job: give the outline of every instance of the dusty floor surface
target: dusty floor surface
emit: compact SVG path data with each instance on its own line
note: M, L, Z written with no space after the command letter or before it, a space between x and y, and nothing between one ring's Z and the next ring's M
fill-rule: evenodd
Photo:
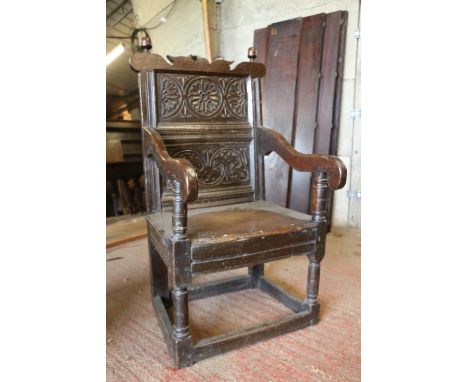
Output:
M145 215L138 215L111 217L106 219L106 247L109 248L128 242L146 237L147 231Z
M336 229L327 235L327 251L323 261L319 296L321 303L320 321L316 326L310 327L201 361L188 368L178 370L174 369L151 305L146 238L107 250L107 382L157 381L360 381L360 234L357 229ZM190 322L193 339L204 338L255 324L261 321L272 321L292 311L259 290L246 290L190 302ZM299 297L304 298L308 260L302 256L268 263L264 269L267 277ZM232 271L195 278L194 282L211 280L246 273L246 268Z

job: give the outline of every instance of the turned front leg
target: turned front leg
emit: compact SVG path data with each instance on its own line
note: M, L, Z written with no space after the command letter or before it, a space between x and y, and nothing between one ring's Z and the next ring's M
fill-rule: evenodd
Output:
M312 256L308 256L309 260L308 275L307 296L307 301L310 306L319 304L318 297L319 286L320 278L320 262L316 261L313 255Z
M307 303L309 307L311 315L311 324L314 324L318 322L319 315L320 305L318 298L319 285L320 277L320 262L316 261L313 255L308 256L309 260L308 274L307 293Z
M172 291L174 317L173 332L173 350L172 352L174 363L177 368L189 366L192 364L192 356L193 346L190 332L189 323L188 296L188 291L187 287L175 287Z
M172 355L176 368L188 366L192 365L192 356L193 346L189 323L188 286L191 282L190 265L190 242L186 239L181 240L176 240L172 242L170 275L171 279L170 281L173 310Z
M311 207L312 217L315 222L320 223L326 223L326 214L327 192L327 181L325 173L321 172L317 172L313 174L312 183L311 203Z
M188 289L185 287L177 287L172 290L173 305L174 313L174 329L173 336L175 340L183 340L190 336L189 325L188 300Z
M187 225L187 203L184 202L181 193L181 188L180 183L174 182L173 188L174 196L173 204L172 221L173 238L176 240L184 239L186 237Z
M320 263L324 256L325 252L325 242L327 225L326 216L327 188L327 182L325 174L321 172L314 173L312 187L312 218L317 224L317 230L315 248L313 252L308 257L309 261L307 291L307 300L311 313L311 323L314 324L318 322L320 305L318 298L319 285L320 279Z

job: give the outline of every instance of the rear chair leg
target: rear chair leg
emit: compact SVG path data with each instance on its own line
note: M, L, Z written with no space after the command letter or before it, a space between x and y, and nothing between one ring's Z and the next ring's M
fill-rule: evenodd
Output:
M248 271L250 276L251 276L251 288L258 288L259 286L259 282L260 278L264 275L264 264L260 264L248 267Z
M307 284L307 303L309 307L311 315L311 325L318 323L319 318L320 304L318 299L318 295L320 278L320 262L315 260L315 255L308 255L309 261Z

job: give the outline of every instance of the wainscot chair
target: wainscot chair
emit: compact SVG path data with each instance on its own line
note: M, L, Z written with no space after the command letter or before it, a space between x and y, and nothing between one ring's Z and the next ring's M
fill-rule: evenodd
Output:
M201 359L317 323L319 316L318 290L321 260L324 256L327 225L325 215L327 189L342 189L346 180L346 166L335 156L298 153L278 132L262 126L261 115L260 80L265 74L265 65L253 62L257 50L250 48L248 54L251 62L244 62L231 69L229 61L217 60L211 63L204 58L167 56L169 62L158 55L149 53L152 45L148 37L141 40L142 52L136 53L130 58L130 65L139 75L144 165L146 186L147 222L153 304L168 348L176 367L185 367ZM278 321L193 342L189 325L189 301L250 288L259 288L295 312ZM265 201L264 178L264 157L274 151L295 170L311 172L313 185L311 216ZM308 255L307 298L301 301L269 281L264 275L264 262L299 255ZM192 275L227 270L248 266L248 275L203 284L191 285ZM167 310L171 305L173 309L172 318Z

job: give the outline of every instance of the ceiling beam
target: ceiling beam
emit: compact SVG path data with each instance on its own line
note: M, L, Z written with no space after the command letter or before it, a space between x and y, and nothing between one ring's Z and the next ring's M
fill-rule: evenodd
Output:
M110 13L106 18L106 22L108 20L122 8L128 1L129 0L125 0L119 5L111 12Z
M131 9L115 23L112 27L113 28L114 28L123 20L130 14L133 12L133 8L129 8Z

